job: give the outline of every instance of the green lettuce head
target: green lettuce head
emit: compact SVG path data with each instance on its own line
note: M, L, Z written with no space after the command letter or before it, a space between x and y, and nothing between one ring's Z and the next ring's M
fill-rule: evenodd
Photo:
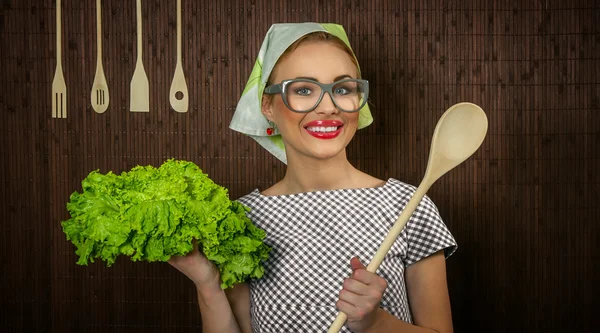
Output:
M151 166L138 166L117 176L111 172L103 174L93 170L82 182L82 193L74 192L66 206L71 218L61 223L67 238L77 247L76 253L79 257L78 264L85 265L99 257L110 267L119 255L129 256L134 261L166 261L172 256L182 256L192 251L195 239L207 258L216 264L220 271L223 290L251 278L261 278L264 272L261 262L267 259L270 248L263 243L265 232L254 226L246 214L247 208L240 203L229 199L227 189L216 184L194 163L170 159L157 169Z

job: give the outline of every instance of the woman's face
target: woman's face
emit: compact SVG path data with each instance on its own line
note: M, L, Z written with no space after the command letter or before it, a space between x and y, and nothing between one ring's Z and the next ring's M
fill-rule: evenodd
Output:
M359 112L350 113L339 111L333 103L329 94L325 93L321 102L313 111L306 113L299 113L292 111L286 107L280 94L274 95L269 104L269 98L263 99L263 112L268 119L274 122L282 136L288 156L288 160L292 160L296 157L306 157L320 159L327 159L337 156L341 153L345 154L345 148L355 134L358 123ZM348 53L339 47L323 41L308 41L301 44L292 52L277 63L271 82L275 84L287 79L304 78L309 78L322 83L331 83L346 78L357 78L357 68L351 59Z

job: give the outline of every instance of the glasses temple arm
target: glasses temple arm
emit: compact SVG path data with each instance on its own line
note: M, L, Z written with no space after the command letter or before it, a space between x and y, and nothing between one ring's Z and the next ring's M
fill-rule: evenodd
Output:
M282 91L282 84L274 84L276 85L271 85L266 87L264 90L265 93L270 94L274 94L281 93Z

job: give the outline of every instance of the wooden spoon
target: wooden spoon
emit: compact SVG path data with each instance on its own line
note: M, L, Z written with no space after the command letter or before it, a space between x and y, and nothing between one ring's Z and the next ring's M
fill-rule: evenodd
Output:
M375 272L381 263L421 200L433 183L443 175L467 159L479 148L487 133L488 123L486 115L480 107L471 103L458 103L449 108L441 117L436 126L432 140L427 168L423 179L384 240L372 260L367 267L367 271ZM346 314L340 312L327 333L337 333L343 326L347 318Z
M109 90L103 68L102 57L102 31L101 8L101 0L96 0L96 10L97 32L97 60L95 77L93 83L91 93L91 104L94 111L98 113L104 113L107 109L110 101L109 94Z
M170 104L173 109L178 112L187 112L189 103L188 90L182 66L182 57L181 14L181 0L177 0L177 60L176 67L170 90Z
M136 0L137 31L137 58L135 70L130 85L130 111L135 112L149 112L149 83L148 78L144 69L142 57L142 21L141 0Z

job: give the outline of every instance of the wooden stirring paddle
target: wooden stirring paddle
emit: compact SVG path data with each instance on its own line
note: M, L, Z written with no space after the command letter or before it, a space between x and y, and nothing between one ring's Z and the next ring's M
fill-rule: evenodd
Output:
M130 83L130 112L149 112L149 82L143 65L142 54L142 19L141 0L136 0L136 7L137 29L137 59L133 77Z
M454 168L471 156L480 146L484 139L487 132L488 124L487 117L480 107L471 103L458 103L449 108L442 116L436 126L432 140L427 168L423 179L384 240L380 247L367 267L367 271L375 273L381 263L423 197L434 182L450 170ZM327 333L338 333L347 319L346 313L340 312L330 327Z
M182 36L181 27L182 23L181 14L181 0L177 0L177 61L175 71L170 90L170 102L171 106L175 111L183 113L188 111L189 98L188 95L188 90L182 66Z

